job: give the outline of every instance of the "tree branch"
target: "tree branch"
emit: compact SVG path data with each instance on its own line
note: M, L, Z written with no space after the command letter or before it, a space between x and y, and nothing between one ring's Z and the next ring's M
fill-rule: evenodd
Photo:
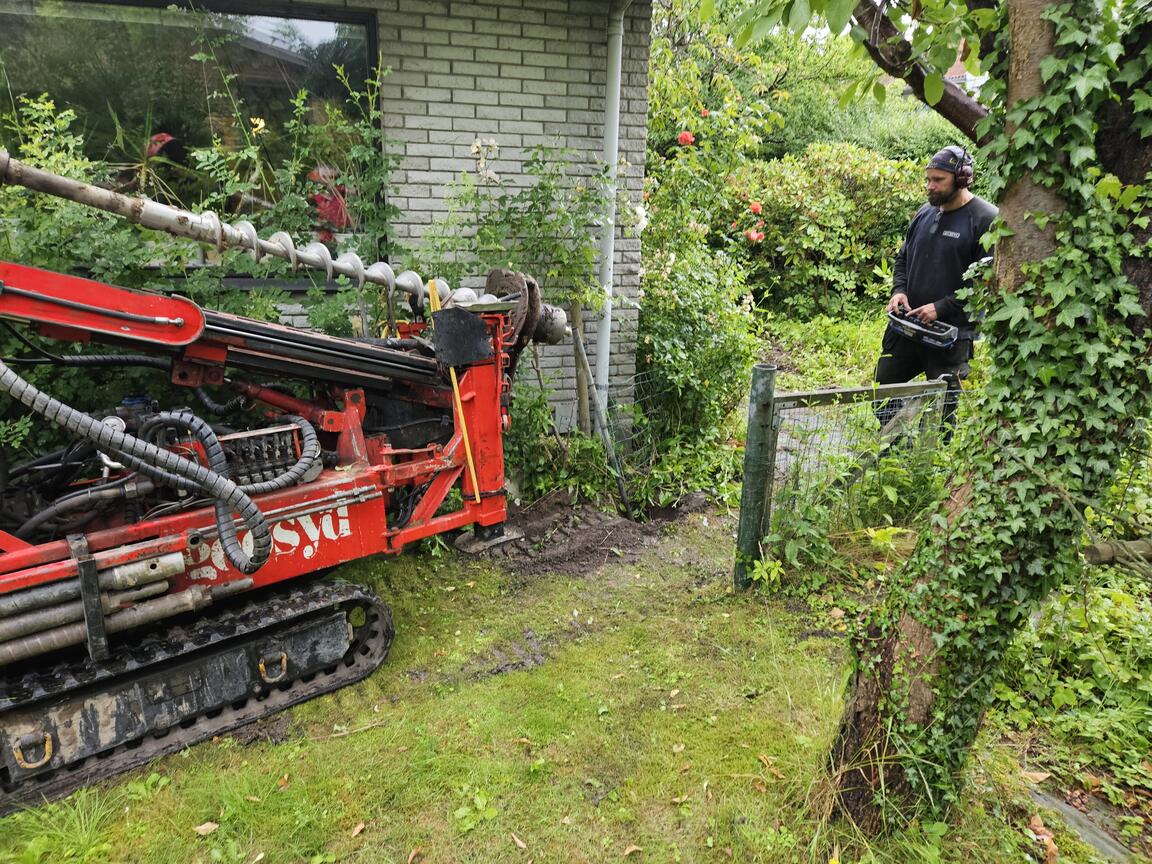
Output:
M867 34L864 44L875 63L887 73L906 82L918 99L928 105L924 92L925 70L912 57L912 47L873 0L860 0L854 9L853 18ZM988 114L988 110L956 84L945 80L943 97L934 105L929 106L972 140L982 144L976 133L976 124Z

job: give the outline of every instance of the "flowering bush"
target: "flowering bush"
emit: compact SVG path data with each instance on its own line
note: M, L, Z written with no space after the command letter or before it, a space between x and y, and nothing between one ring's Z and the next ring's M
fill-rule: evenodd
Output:
M725 201L716 189L756 155L765 138L780 121L766 92L746 93L743 77L761 68L763 62L754 54L738 54L732 47L725 32L708 32L684 45L658 34L652 44L646 198L650 224L644 235L644 250L658 255L677 248L683 241L704 241L716 246L722 245L723 229L731 220L731 214L724 214Z
M724 223L731 225L729 241L746 256L750 269L749 282L762 304L786 307L797 314L838 313L847 302L885 297L890 289L890 262L898 249L910 217L923 202L919 164L890 160L858 146L843 144L812 145L802 154L768 162L750 162L730 179L729 208Z

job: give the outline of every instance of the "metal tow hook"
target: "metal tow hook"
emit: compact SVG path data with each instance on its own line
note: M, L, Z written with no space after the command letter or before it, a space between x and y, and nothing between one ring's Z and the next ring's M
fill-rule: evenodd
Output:
M32 770L42 767L50 761L54 752L54 743L51 734L46 732L40 740L36 733L29 733L23 736L12 745L12 753L18 766L24 770ZM43 749L43 757L36 761L27 760L24 749L41 745Z
M288 669L288 658L286 653L282 651L279 656L280 669L276 675L269 675L266 665L266 659L263 658L259 661L258 668L261 679L268 684L272 684L280 681L286 676Z

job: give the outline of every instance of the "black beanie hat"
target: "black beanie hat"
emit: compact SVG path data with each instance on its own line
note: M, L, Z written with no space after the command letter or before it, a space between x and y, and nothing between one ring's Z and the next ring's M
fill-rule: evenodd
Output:
M930 159L927 168L942 170L955 175L965 165L971 166L973 159L963 150L953 144L939 151Z

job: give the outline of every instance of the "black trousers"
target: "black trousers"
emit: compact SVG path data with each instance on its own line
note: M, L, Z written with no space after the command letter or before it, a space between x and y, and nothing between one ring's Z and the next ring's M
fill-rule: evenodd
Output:
M885 331L882 344L882 353L875 370L875 381L879 384L905 383L923 373L928 381L945 377L948 381L943 418L946 425L946 438L950 438L950 434L962 380L968 377L970 370L968 361L972 356L972 339L961 339L948 349L934 348L906 338L890 328ZM898 398L877 404L875 412L882 428L895 416L902 403Z

